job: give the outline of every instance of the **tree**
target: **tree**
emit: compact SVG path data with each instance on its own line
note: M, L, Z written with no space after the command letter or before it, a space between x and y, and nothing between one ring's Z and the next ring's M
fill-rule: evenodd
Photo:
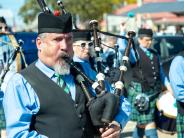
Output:
M114 8L122 3L122 0L63 0L64 5L66 10L71 12L73 16L74 15L79 15L80 19L83 21L93 19L101 20L103 18L103 14L106 13L111 13ZM19 13L23 18L25 23L29 23L34 20L34 19L39 12L41 11L39 6L36 0L28 0L30 1L25 1L25 3L21 8L19 12ZM51 0L47 0L46 2L49 8L53 10L54 9L60 9L57 5L56 1Z
M22 15L23 20L25 23L29 23L33 21L38 13L40 12L40 8L36 0L26 0L24 5L20 8L19 13L21 17Z
M137 3L137 0L126 0L124 1L128 4L133 4Z

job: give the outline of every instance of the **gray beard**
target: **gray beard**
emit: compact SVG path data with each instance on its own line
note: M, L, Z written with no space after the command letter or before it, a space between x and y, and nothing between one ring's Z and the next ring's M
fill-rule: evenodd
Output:
M55 65L54 64L54 68L55 72L61 75L66 75L70 74L70 65L62 59L59 61L60 62Z

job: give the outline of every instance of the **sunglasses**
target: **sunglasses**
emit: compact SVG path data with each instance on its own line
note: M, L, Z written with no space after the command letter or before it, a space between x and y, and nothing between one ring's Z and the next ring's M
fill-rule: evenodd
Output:
M82 43L77 46L80 46L82 48L86 48L88 45L89 48L93 46L93 42L82 42Z

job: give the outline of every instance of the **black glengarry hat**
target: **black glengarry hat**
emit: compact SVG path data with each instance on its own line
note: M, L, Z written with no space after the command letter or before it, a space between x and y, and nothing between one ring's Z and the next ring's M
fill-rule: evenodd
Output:
M91 41L91 33L88 31L81 31L73 30L73 41L77 41L82 40L87 41Z
M152 37L153 36L153 32L152 29L140 28L138 31L138 36L141 37Z
M44 13L43 12L39 14L38 19L38 34L45 33L68 33L72 31L72 17L70 13L63 14L59 16L56 16L52 14Z

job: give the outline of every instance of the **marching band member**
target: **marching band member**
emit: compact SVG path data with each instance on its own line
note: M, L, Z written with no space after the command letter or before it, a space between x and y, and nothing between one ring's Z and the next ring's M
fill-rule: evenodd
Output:
M94 48L93 44L91 40L91 34L88 32L75 32L73 33L74 37L74 44L73 42L74 55L73 60L76 62L80 63L82 69L89 78L95 81L96 79L97 72L90 66L92 66L89 59L91 55L93 50L92 49ZM119 123L120 124L122 128L124 128L129 119L130 109L130 105L126 98L123 95L121 98L121 107L119 113L115 118L115 121ZM113 91L113 89L109 84L108 82L105 82L107 91Z
M8 29L5 18L4 17L0 17L0 76L1 78L1 74L4 68L7 63L8 58L9 58L13 49L13 47L8 45L2 42L10 42L10 41L7 35L5 34L8 33ZM2 105L2 102L4 94L2 88L0 87L0 130L1 134L0 132L0 137L5 137L3 133L5 132L5 122L4 113ZM2 82L0 80L0 85L1 87Z
M177 137L179 138L183 138L184 136L184 104L184 97L183 99L184 93L184 82L183 78L184 72L184 57L182 56L176 56L173 60L170 67L169 74L170 82L173 89L173 93L175 98L176 98L177 104L177 108L178 110L176 119L176 123Z
M0 17L0 74L6 64L8 60L8 57L9 59L14 48L10 45L7 43L10 43L10 39L9 38L6 34L8 34L9 33L7 29L6 19L5 21L4 17Z
M157 132L155 124L155 118L154 114L156 106L156 99L161 91L162 90L161 85L162 84L170 91L172 91L170 84L167 77L164 74L158 55L154 50L150 49L151 46L153 33L151 29L147 29L141 28L138 32L138 40L139 46L137 47L137 51L139 55L139 64L136 64L135 56L133 52L131 51L132 56L130 56L131 69L132 73L132 80L129 87L128 88L128 97L132 106L132 113L130 116L130 120L138 122L137 123L136 127L133 133L133 137L135 138L139 138L144 136L145 135L150 138L157 138Z

